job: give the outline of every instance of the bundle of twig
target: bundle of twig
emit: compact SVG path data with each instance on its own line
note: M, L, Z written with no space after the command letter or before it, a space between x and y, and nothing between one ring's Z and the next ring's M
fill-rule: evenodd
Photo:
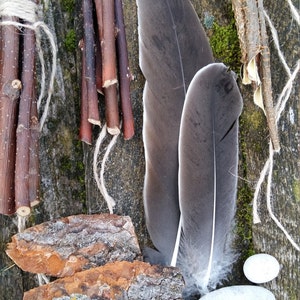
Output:
M26 216L30 214L30 208L40 202L38 194L39 186L38 134L39 130L38 126L37 105L34 88L35 86L34 71L35 67L35 34L33 30L29 28L25 28L22 34L16 26L12 25L1 25L0 42L0 146L1 151L0 158L0 214L10 215L16 212L20 216ZM18 17L2 16L2 22L19 22ZM19 68L19 60L22 61L21 68Z
M108 132L113 135L119 134L120 130L119 110L118 95L120 98L123 123L123 131L124 139L131 139L134 134L134 125L130 95L130 87L131 75L129 71L129 67L123 15L122 1L120 0L84 0L83 5L84 33L83 41L79 43L82 50L82 79L81 112L80 139L88 144L92 144L92 124L96 125L100 125L97 91L105 96L105 116ZM96 18L94 23L94 11Z

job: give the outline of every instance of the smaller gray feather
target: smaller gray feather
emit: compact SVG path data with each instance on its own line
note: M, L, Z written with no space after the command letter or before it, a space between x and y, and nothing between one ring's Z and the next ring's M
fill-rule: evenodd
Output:
M216 286L226 275L231 266L233 258L228 241L232 228L236 205L237 176L238 164L238 119L242 109L242 99L234 75L225 65L217 63L204 67L196 74L191 83L188 90L182 115L179 142L179 198L182 222L182 237L177 265L182 269L187 286L187 293L191 294L195 289L201 294Z

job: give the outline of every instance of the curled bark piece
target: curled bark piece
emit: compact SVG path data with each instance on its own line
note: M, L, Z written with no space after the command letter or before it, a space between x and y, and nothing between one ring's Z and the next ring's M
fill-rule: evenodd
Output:
M125 216L120 216L108 214L102 214L100 215L81 215L71 216L50 222L46 222L27 229L21 233L16 234L12 238L12 242L8 244L7 255L22 269L34 273L41 273L52 276L60 277L69 276L79 271L104 264L110 261L118 261L125 260L132 261L140 256L140 251L136 235L130 218Z
M88 121L88 114L89 116L88 109L89 111L88 97L86 79L86 67L85 56L83 52L84 46L84 42L82 39L79 44L79 47L82 51L82 64L81 85L81 105L80 124L79 137L81 141L86 143L90 145L92 144L92 126L91 122Z
M126 38L124 20L123 13L122 0L115 0L115 13L116 17L117 37L117 53L118 59L119 81L119 89L121 104L123 122L122 125L123 129L124 139L127 140L132 138L134 134L134 120L132 110L132 105L130 95L130 84L132 76L131 76L129 68L128 55Z
M116 57L115 36L115 26L114 21L115 17L114 8L114 0L108 0L104 1L100 0L95 0L98 23L98 29L101 42L102 58L102 76L105 99L105 104L106 108L105 115L106 117L107 129L110 134L118 134L120 131L119 110L118 106L117 91Z
M83 7L84 29L84 41L83 54L85 57L85 77L87 89L88 109L88 121L95 125L101 125L98 106L98 98L96 84L95 46L95 35L93 21L93 5L92 0L83 0Z
M21 87L21 83L18 79L19 34L17 29L13 26L1 26L1 46L0 81L0 213L10 215L15 212L14 193L14 181L15 159L15 147L17 115L17 105ZM17 18L3 16L1 21L17 21Z
M234 0L232 1L238 32L242 55L242 62L244 65L244 71L243 84L252 84L254 89L254 101L258 106L262 108L266 115L271 140L275 151L279 151L280 147L277 126L275 118L275 112L273 102L270 65L270 54L268 44L268 37L266 29L263 4L261 0L257 1L245 0L242 1Z
M122 261L120 262L109 263L104 266L77 273L73 276L59 279L49 284L38 287L29 291L24 294L24 300L36 300L40 299L49 300L54 298L58 300L69 299L65 297L73 297L77 299L104 299L102 300L127 299L135 300L142 299L182 299L181 294L183 287L183 280L177 269L157 266L152 266L146 263L138 261L130 262Z
M35 34L31 29L25 28L24 31L24 44L21 79L22 83L22 89L20 97L18 123L16 137L16 155L15 178L15 202L17 214L21 216L26 216L30 214L29 176L30 154L30 140L31 134L30 130L31 122L31 110L34 93L34 67L35 61L34 57L35 51Z

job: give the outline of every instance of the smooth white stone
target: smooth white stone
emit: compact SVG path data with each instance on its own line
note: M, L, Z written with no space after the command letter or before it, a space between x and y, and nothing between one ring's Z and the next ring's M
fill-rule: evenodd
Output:
M254 283L264 283L272 280L277 277L280 270L280 266L279 263L276 258L268 254L256 254L254 255L249 257L245 262L243 268L244 273L248 280Z
M201 297L201 300L275 300L275 297L273 293L263 287L246 285L242 285L238 286L234 286L226 287L216 290L205 295L205 296Z

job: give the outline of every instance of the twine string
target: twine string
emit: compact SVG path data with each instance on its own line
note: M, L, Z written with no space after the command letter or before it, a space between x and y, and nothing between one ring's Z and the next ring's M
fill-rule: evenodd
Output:
M263 168L261 172L255 189L253 201L253 221L255 224L261 222L258 212L259 197L262 185L267 177L266 195L266 199L267 209L269 214L271 218L275 223L278 227L284 234L291 244L297 251L300 251L300 247L295 241L275 215L273 211L272 204L272 186L273 176L274 156L274 152L271 141L269 143L269 157L265 163ZM275 111L276 123L278 124L283 112L285 109L291 93L296 77L299 72L300 68L300 60L298 60L295 68L293 73L287 64L283 53L280 48L279 38L276 30L270 18L264 9L264 16L267 21L270 28L274 43L276 49L280 60L283 65L286 72L288 76L288 79L281 93L278 98L277 103L275 107ZM299 20L299 13L290 0L288 1L293 19L297 21L298 25L300 25Z

